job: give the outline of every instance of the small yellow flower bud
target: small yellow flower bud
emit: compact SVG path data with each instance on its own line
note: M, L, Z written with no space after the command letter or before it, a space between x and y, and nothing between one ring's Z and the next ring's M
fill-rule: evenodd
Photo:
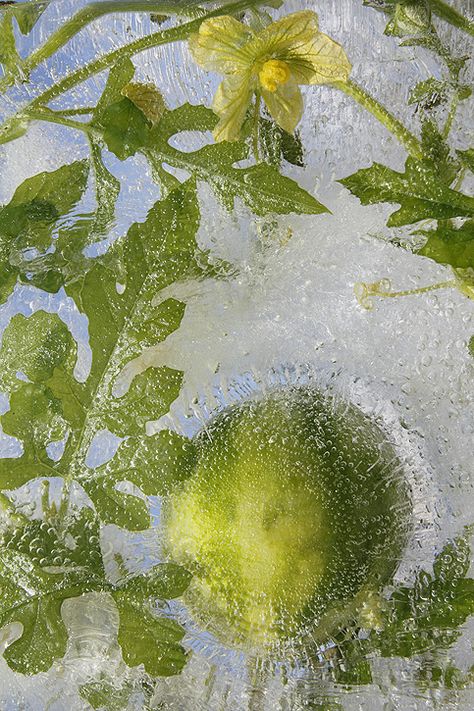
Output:
M259 79L262 86L270 92L275 92L280 84L285 84L290 79L291 73L288 64L283 61L275 59L272 59L265 62L259 73Z

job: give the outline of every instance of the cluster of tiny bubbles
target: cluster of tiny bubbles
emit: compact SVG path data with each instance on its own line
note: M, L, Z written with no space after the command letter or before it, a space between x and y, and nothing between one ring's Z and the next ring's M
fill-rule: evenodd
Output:
M237 413L246 411L264 458L270 450L261 443L268 433L258 421L268 402L281 403L283 411L291 412L300 396L311 405L320 398L314 432L300 448L297 442L297 460L289 464L305 471L304 459L313 446L320 447L323 463L325 456L338 463L340 473L349 470L352 446L361 458L370 450L363 439L367 434L375 436L379 455L372 467L375 471L358 472L356 486L350 490L357 508L364 493L373 502L393 487L387 502L381 499L368 536L368 546L374 546L375 555L394 559L390 574L380 569L373 571L372 582L389 593L388 582L395 586L409 582L421 563L433 559L436 546L436 527L442 508L433 480L433 474L421 442L401 422L391 402L381 402L368 382L335 370L333 363L319 363L317 369L312 365L284 365L261 374L254 371L236 374L225 380L217 374L211 387L192 397L169 417L166 425L202 443L203 448L216 446L222 470L211 470L214 480L184 486L184 492L189 491L211 499L225 486L224 499L232 492L232 480L226 480L225 469L233 460L225 442L216 445L221 430L232 429ZM212 580L204 594L212 594L203 604L202 590L191 590L183 599L171 602L171 612L187 631L186 642L193 654L178 683L172 679L158 681L160 698L182 699L183 708L188 708L189 694L207 709L205 699L225 697L232 708L230 700L257 693L259 684L267 692L271 687L286 704L302 679L322 679L338 648L334 638L338 628L357 621L358 606L371 595L363 586L360 600L345 602L344 610L336 609L325 629L314 622L319 610L310 604L300 625L292 628L292 615L285 608L285 594L280 600L260 594L265 613L261 619L253 622L252 634L261 638L256 645L248 641L248 620L241 621L245 603L229 588L212 588ZM193 536L182 525L180 546L170 545L166 509L171 505L165 498L161 537L166 553L187 547ZM251 526L258 505L259 487L250 480L248 518L239 520L240 527ZM345 445L341 433L339 441L324 440L336 419L353 439ZM266 627L270 616L280 627L291 626L291 634L276 640ZM293 495L291 482L285 481L277 488L291 508ZM303 434L294 429L281 439L289 453L294 449L292 438ZM237 455L252 462L252 443L246 443ZM343 480L333 483L333 497L344 497ZM255 670L261 663L265 668L264 681L255 682ZM399 549L390 551L390 534L404 542ZM331 602L337 602L337 594L345 589L341 577L339 590L327 591ZM288 571L289 590L299 562L292 560L293 570ZM349 549L354 542L347 522L345 544ZM193 569L199 579L205 568L199 560ZM220 547L227 545L225 530L220 530ZM355 583L353 571L345 581L348 589ZM370 515L357 521L356 526L364 528ZM292 524L292 544L300 536ZM200 520L210 515L205 503ZM304 519L304 503L296 499ZM311 498L311 486L305 488L305 497ZM229 594L224 605L218 594ZM311 584L317 585L317 577L310 574ZM344 418L356 427L351 432ZM275 439L281 438L281 432L275 432ZM238 496L246 498L241 487Z

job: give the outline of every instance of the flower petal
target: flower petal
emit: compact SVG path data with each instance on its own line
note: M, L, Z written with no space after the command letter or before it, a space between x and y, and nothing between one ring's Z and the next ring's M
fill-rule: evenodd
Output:
M298 85L295 80L290 79L287 83L279 85L276 91L272 92L265 89L262 90L262 96L272 117L279 126L289 133L293 133L302 116L304 107L302 95Z
M343 48L339 44L323 33L318 33L312 41L298 48L294 48L288 56L284 58L290 67L292 74L299 84L321 84L348 80L352 67Z
M214 71L224 74L234 74L249 66L249 60L247 55L241 48L253 37L251 29L230 16L222 16L205 20L201 25L198 32L192 35L189 40L189 47L194 59L200 66L209 71Z
M342 47L336 42L318 30L318 18L316 13L308 10L291 14L271 24L246 44L245 51L256 59L275 59L283 61L288 64L295 80L300 84L318 84L336 81L347 81L351 70L351 65Z
M285 54L290 51L297 51L299 47L304 47L313 41L318 32L318 17L315 12L308 10L290 14L273 23L268 26L250 43L249 50L252 48L256 55L261 56L265 54L276 58L280 58L280 54Z
M220 85L215 95L212 109L221 118L214 130L214 137L216 141L234 141L239 139L242 125L245 119L246 113L252 97L253 89L253 84L249 73L228 76Z

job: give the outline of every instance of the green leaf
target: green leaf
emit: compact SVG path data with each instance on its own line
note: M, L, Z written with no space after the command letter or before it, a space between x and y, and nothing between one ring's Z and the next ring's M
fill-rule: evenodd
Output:
M91 243L101 237L106 236L115 219L115 205L120 192L120 181L108 170L104 164L102 156L102 146L96 139L91 138L91 156L95 182L97 209L93 217L93 220L87 236L87 242Z
M123 98L122 91L123 87L129 83L134 75L135 69L131 60L127 58L117 63L110 71L106 85L94 111L93 118L93 123L97 125L102 125L102 117L106 109L113 104L118 102Z
M305 167L304 155L304 151L300 135L297 130L293 135L281 129L282 135L281 147L283 159L294 166L301 167Z
M36 0L33 2L23 2L12 7L11 10L17 21L20 30L23 35L27 35L32 30L36 23L50 3L50 0L43 0L41 3Z
M425 48L435 53L445 62L453 79L457 81L458 76L468 57L454 57L449 47L445 46L441 41L431 20L432 10L436 13L437 7L432 5L431 0L364 0L363 4L383 12L388 15L389 21L385 29L385 34L405 38L399 46L417 46Z
M474 680L474 669L472 668L466 673L449 663L442 666L434 665L432 660L426 660L417 675L417 684L422 690L431 689L449 689L458 690L471 687Z
M51 441L58 440L65 434L67 415L60 400L47 385L54 373L56 380L63 376L63 369L73 369L77 352L75 343L63 322L56 316L40 311L28 318L20 314L15 315L4 332L0 352L1 388L10 391L10 409L0 418L5 432L20 439L23 445L23 455L18 458L0 458L0 489L16 489L34 477L54 475L53 462L47 454L46 447ZM20 367L31 383L26 383L16 377Z
M86 383L79 383L73 375L77 346L57 316L39 313L29 318L20 315L13 318L5 332L0 353L4 383L11 390L10 409L1 419L5 432L21 440L24 452L20 459L0 459L0 488L14 488L37 476L61 476L78 481L89 495L102 521L137 530L148 527L150 519L147 503L144 499L120 490L116 486L123 481L142 484L148 494L164 490L170 483L170 474L154 484L152 474L164 466L164 456L176 447L176 458L180 458L181 441L159 437L146 439L145 423L164 415L180 390L181 374L167 368L151 368L133 380L128 391L120 396L115 395L115 384L124 367L147 347L164 339L179 326L184 310L182 302L170 299L153 308L153 296L178 279L198 276L196 234L200 219L195 186L189 182L151 209L145 222L133 225L124 239L118 241L104 258L95 260L89 270L65 288L88 319L92 364ZM136 438L136 455L127 459L125 446L108 465L108 469L91 470L86 465L87 454L96 434L107 429L118 435ZM66 435L68 439L63 457L55 463L47 454L47 444ZM22 371L32 382L17 380L16 371ZM148 456L156 457L157 465L150 464ZM165 447L161 459L158 450L161 444Z
M32 460L48 464L48 458L46 454L46 447L50 442L60 440L65 435L66 423L62 416L61 404L48 387L42 385L23 383L14 390L10 398L10 409L1 419L3 428L6 433L19 439L23 442L27 456L31 452ZM2 487L4 483L2 478Z
M235 170L232 182L235 186L236 192L254 213L258 215L264 215L269 213L282 214L294 213L299 214L318 214L330 211L310 194L299 186L296 182L280 174L275 168L262 164L248 168Z
M78 161L51 172L43 172L24 181L16 190L10 202L0 209L0 294L4 301L11 292L18 278L27 282L34 279L29 273L49 273L52 265L56 264L57 258L53 255L46 255L44 262L39 265L38 261L26 259L24 255L29 249L44 252L53 245L53 235L59 224L69 215L84 193L87 185L88 171L88 161ZM63 283L60 277L49 284L53 292Z
M114 458L96 470L96 476L117 482L123 480L124 476L147 495L166 495L189 478L193 470L195 459L195 447L192 441L173 432L164 430L152 436L128 437L120 446Z
M61 608L64 601L89 592L110 593L115 601L120 616L119 643L123 646L124 658L134 665L143 663L153 674L170 674L180 670L186 661L185 653L179 643L185 632L178 624L152 614L148 604L155 600L179 596L188 587L190 574L175 564L160 564L144 575L129 579L119 587L106 579L100 544L99 520L90 508L64 513L52 506L47 506L43 520L27 520L3 531L0 549L0 626L20 622L23 628L21 636L8 646L4 656L12 669L29 675L48 670L53 662L65 654L67 643L67 633L61 614ZM136 643L126 638L135 624L132 636L142 641ZM153 647L146 647L153 640ZM147 630L148 638L142 633Z
M137 603L147 599L171 599L176 598L182 595L188 587L192 576L186 569L174 563L163 563L156 566L147 574L133 577L120 586L118 591L119 597L126 596L129 601Z
M123 98L105 109L101 117L101 121L103 128L103 138L108 148L112 152L122 161L135 154L146 142L149 128L149 124L142 111L128 98Z
M4 144L21 137L26 134L29 124L29 120L21 116L17 116L10 120L3 123L0 129L0 145Z
M119 527L131 530L142 530L148 528L150 524L150 517L147 502L133 494L125 493L116 488L116 482L105 479L97 479L92 475L88 475L80 482L93 502L97 514L104 523L113 523ZM126 471L121 479L125 480L127 476Z
M17 78L21 76L21 72L20 67L21 61L16 48L16 44L13 26L13 16L10 11L0 14L0 35L1 39L0 48L0 63L3 67L4 75L8 78Z
M418 161L411 157L407 160L404 173L400 173L378 163L374 163L370 168L360 170L356 173L339 181L361 200L362 205L374 204L380 202L399 203L401 208L390 216L387 225L392 226L400 226L414 223L423 219L447 219L459 216L469 216L474 214L474 199L450 188L445 184L447 165L440 172L428 161Z
M286 214L293 212L300 214L318 214L329 211L294 181L282 175L271 165L262 164L248 168L237 168L233 165L249 157L249 147L244 143L224 143L205 146L197 151L183 152L170 145L171 138L184 131L209 131L213 129L217 120L215 114L205 107L186 104L172 111L165 110L156 125L151 127L141 110L127 98L123 98L106 107L94 121L103 131L103 137L109 149L123 161L139 150L149 159L155 178L164 186L164 194L176 187L176 179L163 168L163 163L186 171L197 179L208 182L222 201L229 209L233 208L235 197L240 197L246 205L258 215L264 215L269 213ZM298 143L286 137L282 143L283 155L296 162L300 160L298 153Z
M474 148L469 149L464 151L457 151L458 155L461 159L464 165L474 174Z
M34 226L38 223L46 222L48 226L56 221L59 216L67 215L77 203L85 190L88 173L88 162L83 160L63 166L53 172L43 172L24 181L16 190L9 204L3 208L0 213L2 233L16 236L25 228L25 224ZM6 216L10 215L18 218L13 222Z
M169 405L178 397L181 385L182 375L174 370L162 366L162 368L150 368L135 377L127 393L123 396L107 403L107 407L104 413L104 424L117 435L124 437L137 435L145 429L146 422L152 419L157 419L168 411Z
M469 569L470 549L464 535L445 545L435 561L432 575L420 570L413 587L403 587L396 591L392 597L384 628L377 636L374 641L383 656L397 656L410 657L426 650L446 649L454 643L460 634L460 628L469 616L474 613L474 579L465 577Z
M401 42L400 46L405 47L417 46L428 50L432 52L445 62L451 76L452 81L457 84L460 73L470 56L465 56L457 57L453 56L451 49L441 41L434 27L432 25L425 33L417 36L408 38Z
M474 334L470 339L469 341L468 348L471 355L474 359Z
M458 161L451 156L449 147L434 121L425 118L422 125L422 147L424 156L423 163L435 171L439 180L449 187L456 177L460 167Z
M115 684L104 681L99 681L81 685L80 694L83 699L95 709L104 709L107 711L118 711L118 709L124 709L128 708L128 703L133 690L129 684L125 684L122 688L117 688Z
M65 575L47 572L31 561L30 557L9 549L2 549L0 553L0 626L19 621L23 627L23 632L20 638L9 646L5 652L5 658L12 669L25 674L35 674L49 669L53 662L65 654L67 641L67 632L61 616L61 608L63 601L84 591L82 573L72 572Z
M131 84L135 69L132 61L128 58L118 63L110 72L104 91L98 103L93 115L92 125L102 130L104 140L109 150L115 154L121 161L135 154L138 149L143 146L147 139L149 124L143 112L128 98L123 93L126 86L137 86Z
M146 672L152 676L169 676L177 674L181 671L187 662L188 656L185 650L180 643L184 635L183 628L173 620L153 615L151 611L146 611L142 606L138 606L124 593L117 591L113 594L120 616L118 639L124 660L131 667L143 665Z
M418 253L439 263L452 266L453 268L466 269L470 268L474 269L474 220L468 220L459 228L454 227L450 224L441 224L434 230L419 232L426 235L428 239Z
M410 93L409 97L408 104L420 104L424 110L428 110L446 102L448 97L447 93L448 87L447 82L438 80L432 77L418 83Z
M208 182L225 205L232 209L235 197L239 197L256 215L264 215L269 213L284 214L292 213L303 214L318 214L329 211L311 195L300 187L296 182L280 174L273 166L261 164L247 168L235 168L234 164L248 158L249 150L245 144L224 142L220 144L208 145L196 151L183 153L169 144L170 139L179 132L187 130L211 130L215 124L216 118L210 110L185 104L177 109L166 113L156 127L149 132L148 143L144 151L146 155L151 155L156 160L188 171L198 179Z
M466 100L471 97L472 93L472 89L471 86L467 85L458 85L457 90L459 100L462 101Z
M4 332L0 353L0 387L5 390L19 384L16 374L21 363L21 370L32 383L45 383L53 374L54 370L67 360L74 348L72 336L64 323L58 319L56 315L50 314L43 311L39 311L28 318L20 314L15 315Z
M394 35L398 37L404 37L408 35L417 35L422 34L430 30L431 26L431 14L428 0L413 0L412 1L398 2L394 4L391 18L385 29L384 33L388 35Z
M303 148L300 137L297 133L293 135L285 131L273 121L261 117L260 122L260 139L263 154L267 163L279 168L283 159L291 164L300 167L304 167L304 157Z
M334 669L334 676L336 683L347 687L351 687L355 685L365 685L373 683L370 661L360 654L354 654L355 646L351 647L352 652L345 654L343 658L343 664L336 665Z
M118 266L113 261L110 266L100 261L85 276L82 282L70 286L68 290L89 320L89 334L94 357L89 389L93 389L98 381L102 380L102 372L107 366L112 367L110 359L116 350L120 351L120 356L115 356L123 365L141 352L142 344L136 337L145 331L144 323L155 319L155 336L159 327L158 312L150 306L152 297L160 290L177 280L198 272L194 257L197 249L195 239L200 217L195 188L192 183L187 183L170 195L166 201L157 202L150 210L145 222L132 225L125 239L116 244L113 253L117 258ZM179 302L163 307L166 313L162 323L164 330L163 337L176 328L175 308L182 311ZM123 293L117 292L117 282L124 287Z
M27 520L24 525L5 530L3 537L2 544L7 548L28 557L33 564L45 568L52 568L65 573L71 570L76 571L80 568L87 572L88 577L92 573L100 578L104 577L100 538L99 522L93 511L89 508L85 507L78 511L71 511L65 519L61 520L54 507L55 516L48 515L46 519Z
M158 313L150 307L153 294L194 268L195 236L199 218L194 190L185 189L171 195L166 203L157 203L150 212L145 223L133 226L122 246L122 266L125 278L125 290L122 295L118 294L115 285L117 277L99 265L91 270L80 287L73 292L80 307L88 315L90 338L94 356L92 373L87 385L92 400L87 419L93 422L95 431L107 428L121 436L144 432L146 421L162 416L178 393L182 376L166 368L152 369L135 379L129 392L120 398L113 398L113 378L104 383L102 373L118 374L124 365L139 354L151 338L157 343L178 327L183 313L182 305L178 302L163 305ZM82 484L100 510L103 520L134 528L144 528L150 523L144 501L116 492L114 478L109 477L104 481L98 472L99 479L94 477ZM98 379L104 384L96 391ZM125 472L121 480L129 478ZM152 329L147 331L147 321ZM129 502L122 507L125 498ZM104 325L104 313L107 321Z

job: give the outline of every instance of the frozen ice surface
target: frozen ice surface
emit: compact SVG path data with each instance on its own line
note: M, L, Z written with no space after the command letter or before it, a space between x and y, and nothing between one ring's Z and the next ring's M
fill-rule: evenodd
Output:
M227 280L193 282L172 286L168 293L188 303L182 326L163 343L145 352L132 366L134 374L149 365L165 364L184 371L184 386L168 417L149 425L149 433L166 425L189 434L217 407L240 396L241 390L264 387L286 369L315 379L328 378L364 402L366 408L405 432L413 457L423 460L427 481L420 483L431 525L419 535L427 569L445 541L473 519L474 364L465 345L474 332L474 302L449 289L404 298L375 300L372 312L361 308L354 297L354 283L389 278L394 289L410 289L450 278L448 270L387 242L386 220L390 206L364 207L335 181L377 160L400 169L406 156L388 132L347 97L323 86L306 89L306 113L301 129L308 168L286 170L331 209L332 215L278 218L276 226L251 218L240 204L232 217L217 205L207 186L200 186L203 219L199 235L201 246L234 266L234 274ZM418 661L374 659L374 684L340 694L327 680L295 674L287 681L278 672L259 689L249 689L245 660L192 630L187 642L195 653L181 676L158 681L153 707L172 711L234 709L298 711L309 697L335 700L346 710L427 711L434 709L469 711L474 707L473 691L421 693L412 682ZM119 679L136 674L125 669L117 649L114 612L106 600L86 597L65 605L64 614L71 635L67 656L48 673L29 678L15 674L0 660L0 709L7 711L73 711L87 708L77 691L79 683L113 672ZM307 7L319 11L321 29L344 45L354 66L353 76L413 127L413 112L405 107L407 95L416 82L441 72L434 56L419 48L399 48L397 39L382 35L386 18L355 0L286 1L284 13ZM23 179L87 155L82 136L46 125L34 124L22 139L0 148L0 203L7 202ZM185 44L149 50L134 58L138 79L157 83L170 106L211 100L217 83L192 62ZM39 86L75 67L79 57L91 57L150 31L149 20L142 14L103 18L84 30L37 78ZM142 220L158 195L143 160L136 158L123 163L108 155L108 167L124 181L118 205L119 219L111 238L124 233L130 223ZM19 288L0 312L2 329L15 312L29 313L40 308L59 312L80 344L78 377L84 377L90 362L86 326L65 294L45 295L33 289ZM105 551L125 551L138 568L155 560L154 542L144 537L122 537L112 527L104 533ZM52 2L32 34L31 42L37 43L80 6L81 2ZM472 137L473 99L464 103L455 121L456 148L467 148ZM462 670L472 666L472 624L452 652ZM68 101L92 102L104 84L103 75L70 92ZM438 23L460 54L473 51L467 38ZM112 443L104 440L103 448L90 454L99 462L108 459ZM2 456L11 456L15 442L1 434ZM455 2L467 14L474 12L473 2ZM13 98L0 105L0 114L12 112ZM142 708L139 696L129 708ZM466 83L472 79L472 64L466 73ZM411 576L409 563L402 575Z

